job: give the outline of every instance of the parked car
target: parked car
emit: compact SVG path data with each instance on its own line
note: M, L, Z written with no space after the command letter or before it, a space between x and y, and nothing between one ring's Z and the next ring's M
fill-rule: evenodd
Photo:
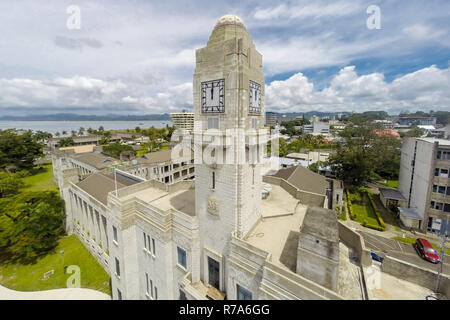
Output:
M419 255L420 256L425 260L429 261L436 264L440 262L440 260L437 251L433 249L431 245L427 240L422 238L418 238L415 243L414 246Z

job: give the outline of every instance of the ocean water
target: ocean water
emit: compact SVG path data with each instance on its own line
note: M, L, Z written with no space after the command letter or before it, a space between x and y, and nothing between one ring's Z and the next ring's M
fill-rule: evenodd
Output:
M0 121L0 128L1 130L13 128L18 129L30 129L34 131L40 130L54 134L59 131L62 135L63 130L67 131L67 135L70 135L72 130L78 131L80 127L84 127L86 131L88 128L97 129L101 126L106 130L134 129L138 126L146 129L152 126L156 128L162 128L167 125L171 126L172 122L169 120L164 120L162 121Z

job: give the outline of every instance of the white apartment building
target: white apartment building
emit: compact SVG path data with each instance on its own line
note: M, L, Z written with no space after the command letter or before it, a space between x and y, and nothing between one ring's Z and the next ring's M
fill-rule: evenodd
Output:
M450 167L450 141L441 139L429 138L405 138L403 142L401 157L401 164L398 189L407 201L407 207L400 208L400 215L405 215L404 219L417 220L417 227L425 232L442 233L446 230L450 233L450 226L447 221L450 220L450 181L449 177Z
M194 113L188 112L182 112L180 113L170 113L170 116L173 124L175 128L179 129L183 129L187 130L192 133L192 132L194 128Z
M310 134L315 135L321 135L326 136L330 135L330 124L325 122L313 121L311 124L307 125L306 124L302 126L302 135Z

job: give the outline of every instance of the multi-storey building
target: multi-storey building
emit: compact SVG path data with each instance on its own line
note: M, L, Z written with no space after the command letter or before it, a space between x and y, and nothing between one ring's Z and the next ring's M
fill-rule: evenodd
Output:
M190 112L183 112L179 113L170 113L170 116L174 127L178 129L183 129L187 130L192 133L192 132L194 128L194 113Z
M450 181L449 177L450 165L450 141L448 140L429 138L405 138L402 147L400 174L398 189L406 200L407 207L400 208L400 214L405 219L410 219L417 220L417 227L423 231L438 233L445 233L445 230L450 233L450 226L448 222L450 219Z
M321 135L328 136L330 133L330 124L324 122L314 121L310 124L302 126L302 135L310 134L315 135Z
M273 112L266 112L265 115L265 122L267 125L275 127L277 123L277 117L275 113Z

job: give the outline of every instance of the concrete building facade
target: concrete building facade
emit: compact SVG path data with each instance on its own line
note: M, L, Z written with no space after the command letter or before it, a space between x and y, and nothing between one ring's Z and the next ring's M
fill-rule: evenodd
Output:
M67 230L79 236L111 275L112 293L114 299L192 299L196 300L217 299L345 299L340 283L344 282L339 269L340 259L338 242L341 231L336 212L327 209L326 183L320 186L321 194L304 192L283 179L274 177L265 177L264 184L268 194L262 199L263 179L261 172L261 162L250 162L251 139L261 139L264 135L264 79L262 71L262 57L257 51L241 19L233 15L226 15L219 19L206 46L196 51L196 67L193 81L195 126L194 133L195 179L167 182L152 178L148 180L126 170L101 171L81 175L79 167L60 167L60 178L56 178L62 197L66 200ZM224 144L211 146L206 142L224 138L226 130L245 129L246 136L236 136L234 144L226 140ZM219 161L231 148L231 163ZM172 162L185 161L186 157L172 157ZM359 238L353 231L347 229L345 237L349 234ZM367 257L360 256L358 261L367 261ZM66 166L63 159L57 164Z
M401 163L398 189L406 200L408 210L405 210L400 207L400 215L405 215L404 219L408 218L418 220L418 228L425 232L439 233L450 232L450 226L448 223L450 212L450 181L449 177L450 163L450 141L441 139L427 138L405 138L402 146Z

